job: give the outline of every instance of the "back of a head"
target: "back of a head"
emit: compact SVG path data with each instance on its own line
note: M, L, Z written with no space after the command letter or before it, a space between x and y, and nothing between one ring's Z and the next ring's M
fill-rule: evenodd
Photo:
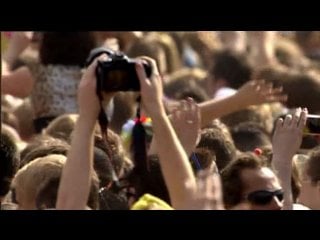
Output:
M222 122L226 124L229 128L232 128L243 122L253 122L260 126L260 128L264 131L268 133L272 133L273 123L273 118L271 110L269 106L267 105L260 105L258 106L252 106L242 110L231 113L221 118Z
M70 149L70 145L66 142L60 139L54 138L50 136L46 135L39 135L31 141L28 145L21 153L21 157L20 168L37 158L44 157L51 154L59 154L64 155L66 156L69 149Z
M228 50L224 50L216 53L213 57L213 65L210 71L211 76L212 75L213 79L226 81L228 87L236 89L240 88L242 85L251 79L253 71L253 68L249 62L248 58L246 55L234 52Z
M47 156L38 158L26 165L17 172L12 185L18 199L18 204L21 209L33 209L54 208L55 206L59 184L63 168L66 161L66 156L56 154L52 154ZM94 172L91 182L91 187L88 202L88 206L93 209L98 209L98 196L99 182L95 173Z
M49 155L45 157L38 158L27 164L22 168L18 171L13 181L12 186L17 197L18 203L21 209L36 209L37 205L36 201L39 190L43 191L44 186L53 181L59 181L62 173L63 166L66 160L66 157L62 155ZM59 189L55 188L56 192Z
M216 157L216 163L219 170L220 171L235 157L236 153L236 148L232 140L233 139L230 139L224 134L222 130L214 128L206 128L201 130L201 138L199 143L196 148L204 148L208 149L214 153Z
M75 126L75 124L77 120L78 115L76 114L63 114L55 119L46 127L45 132L47 134L55 138L58 138L63 140L68 141L73 130Z
M11 182L15 174L18 169L19 163L19 159L18 154L17 147L14 142L8 135L1 133L1 138L0 157L1 155L0 164L0 198L4 197L9 191Z
M212 170L216 171L217 170L216 163L216 158L215 154L211 151L205 148L197 148L190 157L190 162L193 170L195 174L196 174L202 170Z
M209 99L208 95L205 91L201 86L199 81L195 80L192 75L188 75L190 76L185 76L181 78L171 81L170 80L168 84L166 84L164 91L166 95L170 98L177 100L187 99L185 98L189 97L193 98L197 103L203 102Z
M90 52L96 45L96 41L95 36L93 32L43 32L42 35L41 44L39 52L40 60L42 64L46 65L51 64L58 65L80 66L80 67L84 66L87 58Z
M285 104L287 108L295 108L303 106L308 108L309 113L316 114L314 113L320 112L320 74L315 72L307 71L301 71L291 70L280 68L271 68L262 69L257 75L257 77L273 83L275 87L279 86L283 86L283 91L288 95L288 99Z
M316 185L320 180L320 146L319 146L315 148L310 152L309 159L307 160L306 167L306 172L310 179L312 183L312 184Z
M113 131L109 129L107 129L107 142L105 142L101 136L97 135L95 135L95 141L94 145L105 153L107 157L109 158L104 161L109 161L108 166L108 170L109 168L109 162L112 165L117 175L121 174L125 165L125 161L126 153L122 144L120 136Z
M270 137L267 132L256 123L254 122L243 122L232 128L231 127L231 131L232 137L237 148L239 150L243 152L252 151L256 148L258 147L260 148L264 147L271 146L271 141Z

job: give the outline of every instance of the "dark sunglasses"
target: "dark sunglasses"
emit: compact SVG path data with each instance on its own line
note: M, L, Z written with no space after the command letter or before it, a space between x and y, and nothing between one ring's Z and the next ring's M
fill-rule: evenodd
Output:
M284 197L284 193L282 189L278 189L280 190L272 191L262 190L251 192L251 193L247 195L247 200L252 203L258 205L265 205L269 204L272 200L275 195L279 201L282 201Z

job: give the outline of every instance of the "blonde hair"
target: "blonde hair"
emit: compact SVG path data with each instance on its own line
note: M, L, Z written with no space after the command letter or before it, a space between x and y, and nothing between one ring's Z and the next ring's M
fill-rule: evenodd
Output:
M66 161L66 156L57 154L54 154L39 158L27 164L19 170L13 180L12 184L19 196L19 203L27 203L32 204L36 209L36 198L38 193L40 189L48 183L51 179L56 178L60 179L62 172L63 167Z

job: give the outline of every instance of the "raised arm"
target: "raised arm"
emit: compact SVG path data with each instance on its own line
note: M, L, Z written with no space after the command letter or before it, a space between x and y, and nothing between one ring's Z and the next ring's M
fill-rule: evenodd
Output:
M292 165L293 157L296 153L301 145L303 133L303 129L306 123L307 113L307 109L303 109L303 112L301 109L297 109L294 116L287 115L284 120L281 118L277 121L272 143L273 147L273 153L272 164L277 175L281 183L281 185L284 191L284 210L293 210L293 205L291 185Z
M198 106L191 97L186 100L182 100L176 108L172 110L172 114L170 115L170 119L175 132L188 156L193 152L197 144L200 139L200 128L201 120L200 111ZM157 151L154 138L153 137L149 150L148 155L157 154Z
M84 74L80 83L78 91L79 117L76 124L71 144L71 148L67 156L67 160L63 170L58 193L56 208L59 209L73 209L84 210L87 204L91 183L93 168L93 156L94 134L94 127L100 110L98 97L96 95L96 82L95 69L97 64L97 60L88 67L88 68ZM108 103L112 96L107 95L105 99Z
M163 88L156 64L153 60L147 59L150 64L152 65L153 73L150 79L147 78L141 63L137 64L136 69L140 80L142 103L144 108L152 119L154 135L156 145L160 161L162 171L170 196L173 208L178 209L184 209L186 206L185 201L191 197L192 197L196 189L196 182L188 157L176 135L174 130L166 114L162 101Z
M204 127L208 125L212 120L243 109L249 106L253 105L257 105L265 103L275 102L280 101L286 101L287 97L286 95L282 94L282 88L273 88L272 84L267 83L263 80L255 80L246 83L240 88L236 94L223 99L217 100L212 100L199 104L201 115L201 126Z

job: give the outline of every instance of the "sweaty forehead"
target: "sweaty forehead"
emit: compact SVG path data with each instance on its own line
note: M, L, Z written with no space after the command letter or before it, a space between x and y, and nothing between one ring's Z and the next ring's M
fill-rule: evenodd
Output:
M281 188L280 184L277 177L271 169L264 167L263 168L255 169L245 169L241 171L241 177L244 188L244 194L259 190L268 190L273 191Z

